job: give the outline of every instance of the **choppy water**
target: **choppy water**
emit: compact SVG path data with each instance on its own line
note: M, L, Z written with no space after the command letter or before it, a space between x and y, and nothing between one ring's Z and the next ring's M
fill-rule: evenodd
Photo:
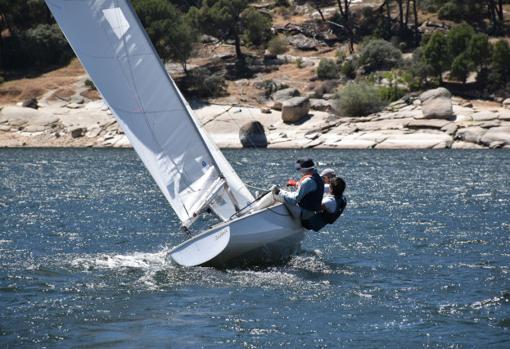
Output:
M243 151L225 152L244 180L259 187L283 182L292 175L292 159L309 153L324 166L338 168L348 183L349 206L340 222L320 233L308 233L303 252L284 265L261 269L223 271L207 268L184 269L167 263L168 250L184 239L175 218L133 150L15 150L0 150L0 347L71 347L270 348L274 347L345 348L475 347L510 348L510 152L504 151Z

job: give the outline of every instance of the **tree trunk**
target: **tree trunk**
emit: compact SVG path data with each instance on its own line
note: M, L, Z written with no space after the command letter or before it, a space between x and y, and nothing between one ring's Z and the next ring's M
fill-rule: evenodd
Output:
M316 9L319 13L321 17L322 21L326 21L326 20L321 9L319 5L318 6L317 4Z
M498 22L497 24L496 8L494 0L488 0L486 1L489 18L492 24L492 32L495 33L497 32Z
M4 68L3 64L4 48L3 38L0 34L0 69L2 69Z
M503 4L503 0L498 0L497 8L497 12L499 20L500 21L503 26L504 24L504 17Z
M404 27L404 19L403 4L403 0L397 0L397 3L399 11L399 32L402 33L403 33Z
M238 60L243 60L244 58L244 57L241 50L241 46L239 34L236 32L235 34L234 32L235 47L236 55Z
M348 36L349 44L349 51L351 54L354 53L354 37L353 28L352 28L349 8L350 6L351 0L343 0L343 4L341 0L337 0L337 4L340 12L340 14L344 22L343 25L344 26Z
M181 61L181 65L183 69L183 71L185 74L185 76L189 76L189 70L187 68L187 61L185 60L183 61Z
M405 26L407 27L408 25L410 13L410 1L412 0L407 0L406 3L405 20Z
M343 17L345 16L341 0L337 0L337 5L338 5L341 16Z
M344 0L344 18L348 32L349 38L349 50L350 54L354 53L354 34L352 25L351 21L350 6L351 0Z
M416 44L418 44L419 37L418 20L417 1L419 0L413 0L413 8L414 22L415 40Z

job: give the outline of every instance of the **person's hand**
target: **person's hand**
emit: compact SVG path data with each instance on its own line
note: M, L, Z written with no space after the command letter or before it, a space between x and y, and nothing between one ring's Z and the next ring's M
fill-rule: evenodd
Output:
M287 186L291 187L295 187L297 185L297 181L296 181L293 179L289 179L287 183Z

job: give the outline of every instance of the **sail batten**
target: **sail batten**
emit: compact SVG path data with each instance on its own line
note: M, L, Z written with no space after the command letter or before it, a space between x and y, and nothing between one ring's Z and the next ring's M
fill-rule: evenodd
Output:
M183 224L191 221L197 204L203 201L205 193L222 179L226 184L225 189L219 190L215 197L209 199L212 210L225 221L235 212L235 200L243 206L254 199L223 155L210 140L193 115L192 111L175 84L168 75L128 0L46 0L47 4L78 57L106 101L139 156ZM231 192L234 199L229 199L229 187Z

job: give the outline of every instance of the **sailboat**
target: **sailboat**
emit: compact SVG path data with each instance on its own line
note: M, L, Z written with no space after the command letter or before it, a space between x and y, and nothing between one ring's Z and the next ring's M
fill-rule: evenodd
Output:
M181 222L183 230L190 232L193 223L210 211L219 219L219 223L191 237L170 251L170 258L176 263L183 266L207 266L222 267L247 263L272 263L288 257L298 249L304 236L304 231L299 221L295 219L284 205L275 202L270 193L255 199L221 152L207 135L194 115L192 110L167 72L128 0L45 0L48 6L74 51L118 121L133 147Z

